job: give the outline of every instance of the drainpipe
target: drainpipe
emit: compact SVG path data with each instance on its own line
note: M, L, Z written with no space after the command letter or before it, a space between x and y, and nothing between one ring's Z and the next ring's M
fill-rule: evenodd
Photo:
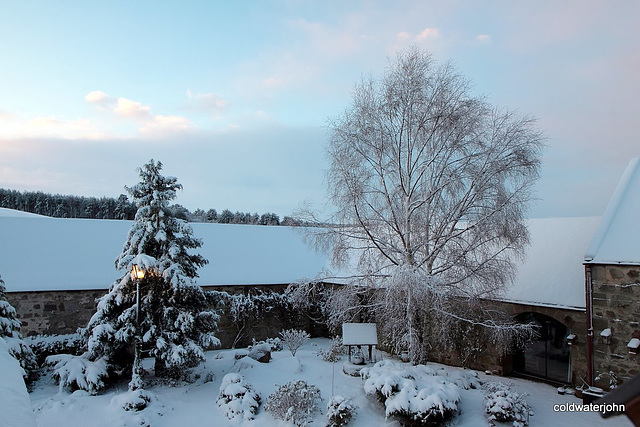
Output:
M593 374L594 370L593 363L593 340L594 336L593 321L592 294L592 285L591 266L585 263L585 289L586 309L587 331L587 377L589 386L593 386Z

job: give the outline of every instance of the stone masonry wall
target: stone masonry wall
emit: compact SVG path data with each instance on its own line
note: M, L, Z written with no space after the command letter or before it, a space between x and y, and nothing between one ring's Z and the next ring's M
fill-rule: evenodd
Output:
M327 338L328 332L326 327L317 323L295 311L283 309L275 309L257 318L250 318L241 330L232 320L227 307L220 307L221 316L218 325L218 331L216 335L220 340L222 348L231 348L237 339L235 347L241 348L251 344L253 339L259 341L268 338L278 337L280 331L290 329L298 329L308 331L312 337L322 336ZM202 288L206 291L215 291L226 292L230 294L247 294L261 291L283 293L288 285L247 285L237 286L206 286Z
M578 310L502 302L488 301L487 304L491 304L492 308L503 312L515 318L520 314L531 312L543 314L563 323L576 337L571 348L571 383L578 385L582 384L582 379L587 379L587 336L586 315L584 310ZM486 370L498 375L509 375L513 373L513 349L504 350L494 345L488 344L479 352L467 362L470 368L480 370ZM458 356L455 351L451 353L435 354L430 355L433 360L452 365L461 365Z
M629 354L627 345L632 338L640 338L640 266L604 265L591 265L593 310L594 342L594 377L599 378L595 385L608 390L610 378L609 372L613 372L619 383L626 381L640 372L640 355ZM610 328L612 332L609 345L604 342L600 334L605 328Z
M7 299L15 307L18 317L22 321L21 331L24 336L43 334L63 334L74 333L79 327L85 327L96 310L96 300L106 294L107 290L85 290L83 291L45 291L23 292L7 292ZM292 312L275 310L258 319L250 319L241 332L237 347L245 346L251 343L253 338L263 340L269 337L277 337L280 331L293 328L306 330L313 336L327 336L326 328ZM239 332L237 326L232 322L227 310L223 307L220 311L221 316L218 326L217 336L221 340L222 348L230 348ZM226 286L204 287L204 290L224 291L230 294L263 291L285 292L287 285L243 285L241 286Z
M583 385L583 380L587 380L587 360L588 356L587 343L587 334L586 311L552 307L535 306L520 304L506 304L507 312L515 317L520 314L528 312L536 312L550 317L565 325L571 333L576 335L570 350L570 357L571 383L575 385ZM508 356L506 362L507 374L513 372L513 366L508 366L509 358Z
M18 316L21 321L21 333L25 336L41 334L66 334L75 332L77 328L86 326L89 320L96 310L96 299L105 294L107 290L84 290L82 291L48 291L26 292L10 292L6 294L8 300L15 308Z

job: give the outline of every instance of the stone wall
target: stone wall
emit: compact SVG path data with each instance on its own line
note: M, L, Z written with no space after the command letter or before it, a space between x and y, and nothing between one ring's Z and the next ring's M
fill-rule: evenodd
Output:
M587 379L587 337L586 314L584 310L577 310L557 307L541 306L491 301L487 301L487 304L491 304L493 309L501 311L515 318L521 314L531 312L543 314L563 323L576 337L571 348L571 384L581 385L583 379ZM471 358L467 359L466 365L473 369L492 372L497 375L507 376L514 373L513 358L514 348L504 349L490 343L484 343L481 351L477 351ZM459 366L461 365L460 356L455 351L450 353L441 353L433 352L430 356L433 361Z
M613 372L619 383L626 381L640 372L640 355L629 354L627 347L628 342L633 338L640 338L640 266L606 265L591 265L593 312L594 340L594 377L599 378L596 385L605 389L609 388L610 372ZM610 328L612 332L609 344L605 343L600 334L605 328Z
M259 341L268 338L278 337L280 331L288 329L298 329L308 331L312 337L322 336L328 338L328 331L326 327L313 321L308 317L294 310L278 307L256 318L252 317L242 325L238 325L233 322L228 307L213 307L218 309L221 316L218 325L218 331L216 336L220 339L222 348L231 348L236 341L235 347L240 348L245 347L251 343L253 339ZM205 286L202 290L225 292L232 294L255 294L261 292L271 292L284 293L288 285L245 285L237 286Z
M28 336L40 334L65 334L75 332L78 327L84 327L96 310L96 299L105 294L107 290L84 290L82 291L45 291L23 292L6 292L7 300L13 305L22 324L21 329L22 336Z
M503 303L505 306L505 311L514 316L528 312L536 312L550 317L565 325L571 333L576 335L570 350L570 357L571 383L575 385L583 385L583 380L587 380L587 359L588 355L587 344L587 332L586 310L579 310L547 306L536 306L521 304L511 304ZM513 365L509 366L512 361L512 356L508 355L505 358L505 374L509 374L513 372Z
M7 292L7 299L15 307L18 317L22 323L21 331L24 336L43 334L63 334L74 333L79 327L85 327L96 310L96 300L106 294L107 290L85 290L83 291L45 291L23 292ZM237 347L245 346L251 343L253 338L263 340L268 337L277 337L281 330L294 328L306 330L313 336L327 336L327 330L323 326L313 322L307 317L289 310L274 310L259 318L249 320L241 332L231 320L227 307L214 307L220 309L221 318L219 322L217 335L222 344L222 348L230 348L240 332L240 338L237 343ZM222 291L232 294L255 292L283 292L288 285L243 285L239 286L217 286L203 287L205 291L211 290Z

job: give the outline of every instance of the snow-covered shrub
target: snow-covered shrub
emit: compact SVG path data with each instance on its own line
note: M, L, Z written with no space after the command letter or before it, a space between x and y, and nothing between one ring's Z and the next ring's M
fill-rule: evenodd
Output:
M270 344L266 343L262 343L254 346L248 352L247 356L253 359L263 363L267 363L271 358L271 348Z
M304 331L291 329L280 332L280 336L286 347L290 350L294 357L297 351L304 343L310 339L310 335Z
M319 349L317 353L324 361L331 362L335 362L340 360L344 352L344 347L342 343L342 340L338 335L331 340L328 350Z
M80 355L85 351L84 347L85 343L83 336L79 333L55 335L40 335L24 338L25 342L31 347L39 363L44 363L47 356L58 354L67 354Z
M153 399L151 393L143 389L139 389L127 392L127 398L124 402L123 407L126 411L140 411L147 407L147 406Z
M525 399L527 394L514 391L509 384L498 382L489 382L483 385L485 396L485 410L489 417L490 426L494 426L496 422L512 422L514 427L522 427L528 425L529 417L531 413L531 408Z
M257 413L260 405L261 399L259 394L255 392L250 384L246 383L241 375L236 373L229 373L223 377L218 396L217 403L221 411L228 419L237 421L248 420L252 420Z
M441 422L450 418L457 413L457 405L460 400L459 388L447 375L446 371L443 373L422 365L407 367L403 365L387 360L376 363L373 367L362 369L361 376L365 380L364 389L366 394L375 395L384 403L386 416L394 416L409 422L428 423Z
M458 387L465 390L472 389L478 389L482 386L482 382L480 380L476 371L471 370L461 372L457 371L449 372L448 375L451 381L455 383Z
M283 344L281 339L277 337L273 338L267 338L265 341L271 346L271 350L275 352L276 351L282 351L283 349Z
M280 386L274 393L269 396L265 406L265 410L272 414L275 418L291 422L298 426L306 425L312 421L314 413L318 410L317 400L321 399L320 392L318 388L314 385L308 385L305 381L297 380Z
M280 293L272 291L251 290L248 294L230 294L226 292L216 291L207 291L206 294L210 305L219 309L225 312L231 320L236 328L237 332L232 344L232 348L236 348L244 341L246 337L252 333L255 326L259 325L265 315L274 311L285 313L295 316L299 315L292 305L289 297Z
M250 352L255 346L259 345L264 344L264 343L269 344L270 347L272 352L278 351L282 351L283 349L283 344L281 339L277 337L273 338L267 338L266 340L256 341L254 337L252 340L252 344L247 347L247 348Z
M15 359L17 359L23 371L23 377L27 386L38 377L38 366L35 355L30 347L19 337L0 337L0 339L4 339L7 344L9 352Z
M17 317L15 309L6 299L4 282L0 276L0 339L4 339L7 344L9 352L20 364L23 371L23 377L27 383L37 378L37 369L38 367L35 356L29 346L24 342L20 333L20 329L21 323Z
M108 370L109 366L105 356L94 361L90 360L87 353L80 356L65 354L48 356L46 360L46 365L53 365L53 376L58 381L61 388L66 388L72 391L80 389L95 394L105 386L104 380L108 378Z
M350 399L340 395L335 395L330 398L327 407L327 427L339 427L346 426L354 416L356 408L352 403Z

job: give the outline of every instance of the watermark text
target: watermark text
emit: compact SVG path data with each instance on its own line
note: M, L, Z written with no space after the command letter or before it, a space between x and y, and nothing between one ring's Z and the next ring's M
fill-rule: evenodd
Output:
M555 404L553 407L554 412L598 412L602 413L615 412L625 412L625 404L597 404L591 403L587 404L569 403L563 403L561 404Z

